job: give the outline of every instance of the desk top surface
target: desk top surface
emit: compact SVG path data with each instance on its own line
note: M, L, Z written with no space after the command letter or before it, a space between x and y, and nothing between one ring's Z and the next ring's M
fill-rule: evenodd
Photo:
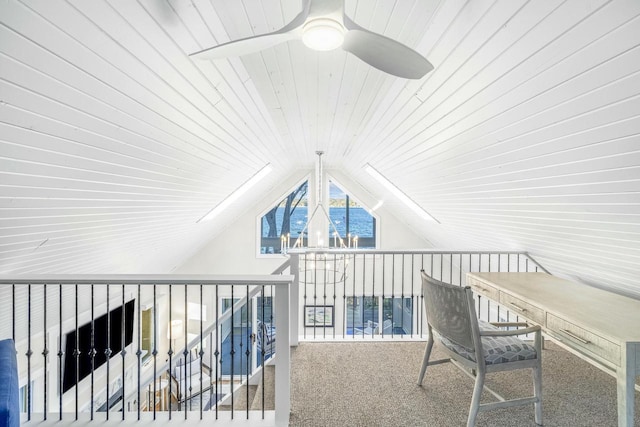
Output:
M599 332L603 335L617 338L622 342L640 342L640 300L635 299L586 285L559 278L545 273L468 273L468 275L505 291L548 312L585 328Z

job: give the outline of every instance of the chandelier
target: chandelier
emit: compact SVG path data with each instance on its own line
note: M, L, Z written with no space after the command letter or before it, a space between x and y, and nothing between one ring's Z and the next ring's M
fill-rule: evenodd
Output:
M292 239L290 233L281 236L281 253L285 255L290 254L298 257L299 264L299 282L304 285L311 284L316 285L337 283L344 282L350 273L350 266L356 254L347 250L353 250L358 249L358 236L347 232L346 239L341 236L324 203L324 182L325 178L322 160L323 151L316 151L317 158L316 171L316 195L315 206L308 217L306 222L296 238ZM307 238L305 246L305 234ZM332 247L328 243L333 243ZM314 232L309 230L318 230Z
M281 253L286 254L292 249L330 249L328 243L325 239L333 239L333 245L332 249L358 249L359 237L350 233L346 234L346 241L341 237L335 224L331 218L327 209L324 204L324 193L323 189L324 177L324 173L322 159L323 151L315 151L318 158L316 166L316 204L311 214L308 218L298 237L293 240L293 246L290 233L281 235L280 241L281 245ZM328 224L329 236L325 236L322 231L317 230L315 234L315 245L311 245L312 239L312 233L310 233L311 224L314 224L314 219L316 223L326 225L325 220ZM305 232L307 235L307 246L304 246L304 240ZM319 228L327 229L327 227L316 227Z

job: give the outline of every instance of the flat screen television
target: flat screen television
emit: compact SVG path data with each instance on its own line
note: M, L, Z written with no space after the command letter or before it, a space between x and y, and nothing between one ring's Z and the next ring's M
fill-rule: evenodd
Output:
M78 327L78 337L76 341L76 329L65 335L65 345L63 375L63 394L91 373L92 366L90 353L91 347L91 341L92 323L90 322ZM105 351L109 342L111 351L111 357L118 355L122 349L122 323L123 309L121 305L107 313L94 319L93 325L95 354L94 361L94 371L108 360ZM125 304L124 341L125 346L132 344L135 307L135 298ZM76 347L76 342L80 353L77 360L78 375L76 379L76 358L74 354ZM106 340L109 335L110 341ZM109 323L106 322L109 317Z

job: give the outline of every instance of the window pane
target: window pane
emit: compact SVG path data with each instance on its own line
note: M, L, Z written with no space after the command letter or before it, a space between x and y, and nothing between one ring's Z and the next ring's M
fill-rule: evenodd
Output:
M272 297L268 296L263 298L259 296L260 297L256 297L257 305L257 320L261 322L268 323L273 323L274 321L272 315Z
M385 322L391 321L393 334L403 335L412 333L412 302L412 298L408 297L406 298L384 298L383 303L383 318ZM392 332L390 331L385 331L385 334Z
M272 297L267 296L263 298L258 296L256 299L257 317L255 334L256 342L256 360L257 366L261 366L263 355L265 360L267 360L272 357L275 351L275 340L276 336L275 321L272 310Z
M372 335L380 333L379 322L379 298L370 296L363 297L347 297L346 318L346 335Z
M330 247L339 247L341 238L345 246L352 247L356 245L352 238L357 237L358 241L357 248L375 248L375 218L362 206L356 202L338 186L330 180L329 185L329 215L332 222L335 227L329 226Z
M261 218L261 239L260 252L264 254L276 254L281 253L281 236L287 236L290 240L291 247L302 231L307 222L308 212L308 199L307 195L308 183L305 181L277 205ZM306 246L306 239L302 244Z
M250 344L251 327L248 323L248 312L247 305L245 304L233 314L233 323L231 318L224 320L221 325L221 371L223 375L230 375L233 370L234 375L247 374L247 360L246 349ZM223 312L231 309L233 305L239 301L239 298L222 298L221 305ZM233 349L233 358L231 356Z

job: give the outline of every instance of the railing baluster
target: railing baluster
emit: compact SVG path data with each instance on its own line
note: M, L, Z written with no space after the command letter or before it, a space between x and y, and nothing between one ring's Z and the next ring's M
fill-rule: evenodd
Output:
M63 291L62 282L59 285L59 299L58 303L59 307L59 313L58 344L58 382L59 404L59 420L62 420L63 400L62 401L63 393L63 379L62 375L63 357L64 353L62 349L62 303L63 299L62 297Z
M31 284L28 284L28 308L27 313L28 319L27 324L28 328L27 337L27 354L26 352L27 360L27 420L30 421L31 419L31 400L32 396L31 381L31 357L32 353L31 344L31 307L32 303L31 296Z
M319 256L316 252L314 255L314 268L313 291L313 297L314 313L314 317L317 309L317 292L318 280ZM313 335L314 339L316 338L317 328L314 320Z
M153 287L153 307L152 311L153 315L153 348L152 352L153 362L153 420L156 421L157 393L157 385L158 381L157 368L157 315L157 292L156 285L154 282Z
M184 375L184 390L181 390L182 398L184 402L184 407L185 421L188 417L187 402L188 399L189 406L189 410L191 410L191 393L192 387L189 370L188 357L190 354L188 347L188 332L187 334L188 326L187 320L188 304L188 284L184 283L184 305L183 324L185 329L184 338L183 363L184 369L180 370L181 376Z
M214 404L213 395L213 382L215 377L212 374L211 370L214 366L213 361L213 333L209 332L208 338L209 346L209 401L208 405L209 407L209 411L211 411L211 405ZM216 318L218 313L216 311ZM217 318L215 321L217 322ZM217 401L216 406L217 408ZM217 398L217 392L216 395ZM217 377L216 380L217 382Z
M362 297L360 318L360 322L362 322L362 339L366 338L365 337L364 329L365 327L365 317L366 311L365 296L365 287L366 289L364 278L365 280L365 269L366 265L365 261L364 254L362 254ZM354 276L353 280L355 281L355 260L358 256L358 254L354 254L353 258L354 260ZM373 327L371 330L371 338L373 338ZM354 294L354 301L356 296Z
M415 261L415 257L412 253L411 256L411 270L410 268L411 276L411 295L412 313L416 309L415 305L416 301L416 298L414 298L415 291L414 286L415 282L414 280L415 276L414 273ZM412 320L412 324L411 337L413 338L414 333L413 318ZM416 321L416 333L417 331L418 325Z
M450 268L450 283L453 284L453 253L449 254Z
M404 295L405 281L405 254L402 254L401 261L401 286L400 311L401 317L400 322L402 331L401 338L405 338L403 336L405 332L404 329L404 302L405 293Z
M221 389L220 391L221 383L221 360L219 359L220 353L219 342L220 344L220 338L219 333L221 326L220 322L216 322L215 335L216 333L216 348L215 352L216 362L215 366L216 388L215 418L218 419L218 403L220 400ZM217 319L221 318L220 317L219 306L219 287L216 287L215 294L215 311Z
M343 265L342 283L343 303L342 301L343 307L343 319L342 324L343 334L346 335L347 333L347 302L348 302L346 294L348 293L346 291L347 287L346 281L347 261L347 255L345 255ZM352 333L353 335L353 328Z
M310 254L305 254L304 257L304 287L303 306L304 308L307 304L307 297L308 271L308 267L307 263L309 255ZM303 336L306 340L307 333L307 329L306 326L303 326ZM303 325L306 325L306 321L304 320L306 315L307 314L303 312Z
M325 310L326 310L327 302L327 286L328 272L327 273L328 260L326 254L324 257L324 267L323 271L324 275L323 282L323 306L325 306ZM326 339L326 330L327 326L325 321L325 323L323 323L323 338Z
M199 306L200 310L199 317L200 317L199 322L200 342L199 351L200 361L199 359L200 369L199 375L200 387L200 420L202 420L203 402L203 389L204 391L203 382L203 358L204 354L203 347L203 341L202 337L203 333L203 304L202 306L203 298L203 287L201 283L199 286Z
M168 396L169 404L168 413L169 420L173 419L172 418L172 406L171 401L173 381L172 380L173 358L173 354L174 350L173 345L173 328L172 317L173 313L172 308L172 284L169 284L168 287L169 300L168 304L169 308L168 336L169 342L168 341L169 347L167 354L168 354L169 367L168 382Z
M42 351L43 359L44 367L45 367L43 375L44 384L43 403L43 418L46 422L47 418L48 409L48 369L46 369L48 366L48 357L49 351L48 346L47 323L47 301L48 297L47 292L47 284L45 283L43 287L44 314L43 331L44 331L43 338L43 353Z
M15 288L15 284L12 284L12 338L15 343L16 340L16 301Z
M137 350L136 352L137 360L137 419L139 422L141 415L141 408L142 404L141 399L141 357L142 353L141 346L141 303L141 285L137 283Z
M95 324L94 301L94 286L95 285L91 284L91 322L90 343L90 347L89 354L91 367L90 386L90 418L93 422L94 410L94 381L95 359L96 350L95 349Z
M501 258L502 258L501 254L498 253L498 272L501 272ZM500 305L498 305L496 306L497 312L497 319L495 319L499 322L501 321L500 314Z
M477 311L477 315L480 316L481 314L481 301L482 297L479 293L477 296L478 306ZM482 261L482 255L480 252L478 255L478 270L476 271L480 272L482 269L481 265Z
M383 327L383 322L380 315L380 306L378 296L377 298L375 288L376 266L376 256L375 254L371 256L372 260L372 280L371 278L372 286L372 291L371 296L372 294L373 309L375 314L376 314L375 318L379 325L379 334L382 335ZM377 313L375 312L377 308Z
M231 367L231 382L230 380L231 388L231 419L234 420L234 389L233 385L234 381L235 353L234 344L234 335L233 331L234 325L234 312L233 308L234 302L234 285L231 285L231 314L230 318L231 324L231 347L230 351Z
M337 256L334 252L333 257L333 267L334 265L333 272L333 300L334 312L335 314L336 300L337 294L336 289L337 285L336 280L337 282L337 271L338 267L337 260ZM333 337L335 340L336 334L337 324L336 326L334 323L333 332ZM346 257L342 259L346 262Z
M262 285L261 294L261 307L262 305L261 314L261 327L258 333L260 334L261 350L260 349L261 363L262 372L261 370L262 379L261 384L262 389L261 390L262 396L261 405L262 419L264 419L265 413L265 356L266 352L265 345L266 341L265 330L265 322L264 324L265 316L265 294L264 290L266 286Z
M75 420L78 421L79 406L78 408L79 394L78 388L79 380L79 339L78 316L78 284L75 284L75 346L74 350L75 364Z
M121 396L122 400L122 420L125 420L126 409L125 407L126 393L125 391L126 377L125 373L126 369L125 359L126 353L125 347L126 343L125 332L126 319L125 300L125 285L126 284L122 283L122 306L121 329L121 346L122 368L122 387L121 385L122 392Z
M382 305L381 309L383 322L387 319L384 318L384 309L385 291L385 287L386 273L385 275L386 267L386 254L382 254L382 291L381 295ZM383 339L385 335L384 329L383 327L382 335Z
M249 399L249 376L251 369L251 350L251 344L250 331L249 326L252 322L251 301L249 291L249 287L247 284L246 289L246 316L247 320L246 322L247 326L246 335L246 348L245 352L246 376L246 385L245 389L246 393L246 416L249 420L249 409L250 404ZM202 326L201 328L201 336L202 334Z
M418 304L417 308L418 324L418 331L420 338L424 338L425 334L424 327L426 320L426 314L424 311L424 296L422 290L422 286L421 271L424 271L425 267L425 259L424 254L419 254L420 260L420 267L418 271L414 270L414 274L419 279L417 280L418 286L418 293L417 298Z
M392 256L392 271L391 278L392 282L391 283L392 287L391 292L391 317L392 323L391 336L394 337L395 331L395 312L394 308L395 290L395 253L393 253Z
M110 286L108 283L106 286L106 302L107 324L107 340L106 347L104 351L106 358L106 419L109 420L110 404L110 372L111 342L110 336L111 334L111 326L110 303ZM124 307L123 312L124 314Z
M510 268L511 263L510 258L511 260L511 254L508 253L507 256L507 272L510 272L511 270L511 266ZM506 321L509 322L510 316L510 310L507 309L506 312Z
M487 321L491 322L491 314L490 310L491 304L491 300L487 298ZM489 253L488 256L488 272L491 272L491 253Z

